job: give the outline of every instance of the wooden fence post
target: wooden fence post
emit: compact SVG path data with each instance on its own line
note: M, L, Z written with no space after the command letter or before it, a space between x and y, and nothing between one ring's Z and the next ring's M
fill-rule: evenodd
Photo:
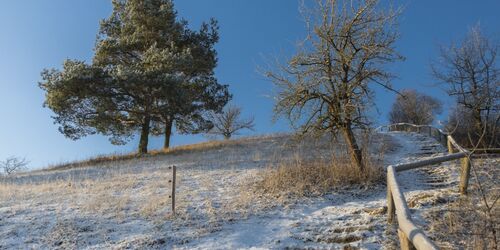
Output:
M467 191L470 174L470 168L471 166L470 159L469 157L465 157L461 159L461 165L460 184L459 188L460 193L464 195L467 194Z
M449 153L453 153L454 152L452 143L451 142L450 138L447 137L447 145L448 151Z
M395 215L395 206L391 190L389 185L387 185L387 221L389 224L393 223L393 222Z
M171 198L171 204L172 214L175 215L175 200L176 182L176 166L174 165L168 168L171 169L172 169L172 179L168 181L172 184L171 187L171 194L169 198Z
M400 249L405 250L412 250L416 249L412 243L408 238L403 231L398 228L398 234L400 242Z

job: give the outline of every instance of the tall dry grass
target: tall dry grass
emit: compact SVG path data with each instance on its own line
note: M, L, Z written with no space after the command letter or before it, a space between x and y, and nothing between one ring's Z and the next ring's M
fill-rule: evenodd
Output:
M384 171L382 167L381 161L373 159L369 155L365 153L365 168L362 170L354 166L347 155L333 155L330 160L326 160L322 159L313 161L307 161L297 155L293 160L280 162L279 164L269 167L260 173L260 181L257 182L256 186L262 193L269 194L276 196L295 196L299 197L308 196L318 196L323 195L335 189L348 189L354 186L372 186L383 182L384 178Z

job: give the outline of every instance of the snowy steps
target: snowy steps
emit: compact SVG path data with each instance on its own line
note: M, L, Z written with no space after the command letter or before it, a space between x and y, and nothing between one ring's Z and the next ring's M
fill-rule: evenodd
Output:
M455 184L456 186L457 180L451 177L449 171L443 171L437 170L436 165L426 167L416 170L415 170L423 175L420 181L425 184L431 189L447 188ZM413 134L416 140L413 142L417 147L417 151L415 155L421 157L425 158L434 156L438 155L442 155L446 154L446 149L438 142L432 138L423 135L417 134Z
M329 249L354 249L359 248L378 249L393 243L392 234L387 233L386 213L385 186L379 192L376 199L363 200L363 197L352 197L349 203L332 205L305 217L302 221L297 223L297 229L292 232L292 237L305 243L311 243L313 249L319 248L324 249L326 244ZM446 171L437 171L434 165L425 168L406 172L406 177L402 176L401 185L406 194L411 213L418 213L420 206L430 206L445 203L446 199L442 193L426 192L430 190L443 189L456 185L456 180L450 177L450 173ZM394 164L414 161L445 153L446 149L438 142L432 138L415 133L390 133L401 145L397 150L388 153L393 157L387 164Z
M296 223L291 231L291 238L298 240L309 247L304 249L365 249L396 248L397 239L394 233L389 231L396 229L391 226L387 227L386 216L386 191L385 186L379 186L371 192L349 196L340 195L332 200L332 204L308 215ZM450 171L443 171L452 167L447 165L431 166L420 169L404 172L399 175L401 186L405 193L410 210L413 216L420 217L422 207L431 208L447 202L448 198L446 193L440 191L456 186L457 178L451 178ZM446 149L439 142L427 136L414 133L405 133L389 133L400 145L395 150L387 152L387 165L416 161L438 155L446 154Z
M294 232L292 237L305 243L322 244L327 244L335 249L340 248L357 246L362 243L376 243L375 232L380 230L380 225L384 220L385 211L383 207L365 208L360 207L350 210L339 208L332 206L324 209L320 212L307 217L302 221L297 223L298 230Z

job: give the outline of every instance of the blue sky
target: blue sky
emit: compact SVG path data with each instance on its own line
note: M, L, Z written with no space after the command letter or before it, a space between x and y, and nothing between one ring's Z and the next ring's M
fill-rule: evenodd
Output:
M44 95L37 85L43 68L59 67L66 58L90 60L100 19L107 17L111 12L110 0L53 0L49 1L29 0L3 1L0 5L0 115L0 160L12 155L25 157L31 161L30 167L37 168L50 164L85 158L99 154L135 151L137 144L135 140L124 146L112 146L104 136L91 136L78 141L69 140L59 133L51 118L51 111L42 107ZM216 72L220 82L229 84L234 97L234 104L243 107L245 116L253 115L256 119L256 131L247 134L271 133L290 130L287 122L282 120L272 124L272 86L256 69L266 64L265 57L289 55L294 52L295 43L305 35L304 26L298 11L298 0L176 0L175 4L180 16L188 20L192 28L197 28L202 21L214 17L219 21L221 40L217 47L219 56L219 65ZM434 80L430 77L429 62L436 58L438 45L462 38L468 28L479 22L484 32L498 39L500 35L500 1L494 0L468 1L464 0L411 0L395 2L406 7L400 21L401 37L397 44L400 52L406 57L406 61L391 65L390 69L400 77L392 83L397 89L414 88L420 91L445 100L445 111L454 102L445 97L444 91L433 85ZM388 110L395 97L392 93L377 88L377 106L381 114L373 115L379 123L385 123ZM171 141L175 146L205 140L202 136L175 135ZM161 148L163 138L152 138L149 149Z

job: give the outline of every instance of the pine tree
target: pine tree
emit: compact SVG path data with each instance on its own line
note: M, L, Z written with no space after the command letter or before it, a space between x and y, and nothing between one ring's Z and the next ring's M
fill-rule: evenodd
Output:
M148 137L151 133L156 134L163 128L167 146L174 122L181 132L194 133L211 128L211 123L204 119L204 113L211 111L220 111L230 98L226 85L219 84L213 72L217 64L216 52L214 46L218 39L218 27L216 21L204 23L199 31L190 30L185 20L177 20L177 15L171 0L113 0L113 12L110 17L102 21L96 44L94 57L91 65L76 61L66 61L62 71L46 70L42 73L43 81L40 85L47 92L46 105L56 113L55 122L61 125L61 131L70 138L77 139L88 134L98 133L111 136L112 143L124 143L138 130L140 134L138 153L147 153Z

